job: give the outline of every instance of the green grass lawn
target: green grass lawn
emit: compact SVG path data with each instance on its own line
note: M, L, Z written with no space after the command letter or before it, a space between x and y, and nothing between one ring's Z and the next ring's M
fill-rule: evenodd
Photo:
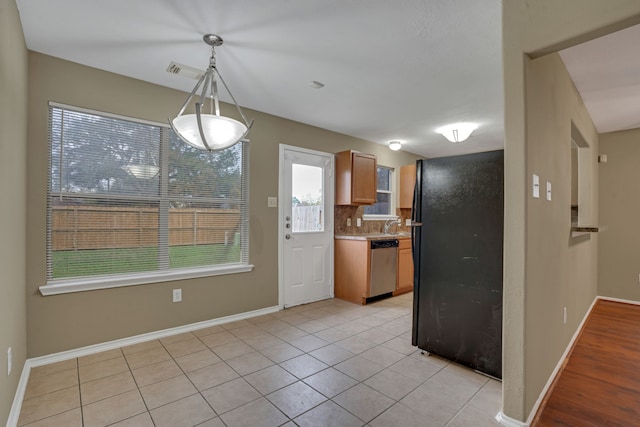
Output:
M52 279L122 273L156 271L158 267L158 247L145 247L143 248L84 250L70 251L55 251L52 255ZM183 246L174 246L169 248L169 268L183 268L210 265L214 263L219 264L234 263L240 261L239 245L209 244L211 245Z

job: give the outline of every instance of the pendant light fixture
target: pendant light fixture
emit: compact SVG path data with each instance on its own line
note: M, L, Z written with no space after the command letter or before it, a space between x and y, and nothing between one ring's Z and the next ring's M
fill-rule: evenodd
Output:
M254 121L248 122L241 109L216 67L215 54L215 47L223 45L223 40L220 36L213 34L205 34L202 40L211 47L211 54L209 66L206 71L201 77L174 119L169 120L170 126L183 141L196 148L211 151L217 151L225 149L241 141L248 133ZM221 116L218 95L218 79L227 91L243 121L243 122L227 117ZM195 96L195 107L194 105L195 114L183 114ZM200 89L200 96L196 95Z

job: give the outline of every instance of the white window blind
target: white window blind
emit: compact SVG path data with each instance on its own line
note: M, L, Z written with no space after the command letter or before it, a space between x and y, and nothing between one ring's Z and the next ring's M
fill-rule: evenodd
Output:
M66 279L108 277L138 273L248 264L248 143L241 143L222 151L211 153L193 148L182 142L168 126L54 104L49 105L49 177L47 215L47 284Z
M393 168L382 166L378 166L376 175L377 179L377 184L376 203L372 205L368 205L364 206L364 215L390 215L394 214L392 211L392 182Z

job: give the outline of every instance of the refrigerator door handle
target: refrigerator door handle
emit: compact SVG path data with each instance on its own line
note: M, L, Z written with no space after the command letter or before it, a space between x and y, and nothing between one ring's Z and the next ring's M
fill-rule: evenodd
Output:
M420 196L422 184L421 180L422 160L416 160L416 180L414 186L411 215L411 244L413 261L415 267L416 259L415 253L416 235L417 229L414 227L418 227L422 226L421 217L421 203Z
M411 241L412 257L414 266L413 289L413 316L412 339L412 345L418 346L418 318L420 294L420 277L421 273L420 262L420 248L422 235L420 227L422 224L422 202L421 198L422 192L422 176L423 160L416 160L416 179L414 189L412 204L412 214Z

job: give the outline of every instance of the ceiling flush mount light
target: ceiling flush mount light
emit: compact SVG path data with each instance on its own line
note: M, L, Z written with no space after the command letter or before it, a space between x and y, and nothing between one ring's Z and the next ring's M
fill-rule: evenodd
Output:
M309 82L309 86L315 89L320 89L324 87L325 86L323 83L314 80Z
M471 134L474 130L478 128L478 125L474 123L455 123L436 129L436 132L441 134L451 142L456 143L462 142L466 140Z
M175 118L169 120L170 126L183 141L196 148L211 151L223 150L241 141L247 135L254 121L248 122L241 109L216 67L215 54L215 47L222 45L223 40L220 36L213 34L205 34L202 40L211 47L211 54L209 67L200 78ZM223 85L236 107L244 123L231 118L221 116L219 103L217 82L218 78ZM195 95L195 114L183 114ZM200 97L196 94L201 87ZM209 108L205 114L207 103Z
M402 142L400 141L394 140L396 141L390 141L388 144L389 149L396 151L400 150L402 146Z

